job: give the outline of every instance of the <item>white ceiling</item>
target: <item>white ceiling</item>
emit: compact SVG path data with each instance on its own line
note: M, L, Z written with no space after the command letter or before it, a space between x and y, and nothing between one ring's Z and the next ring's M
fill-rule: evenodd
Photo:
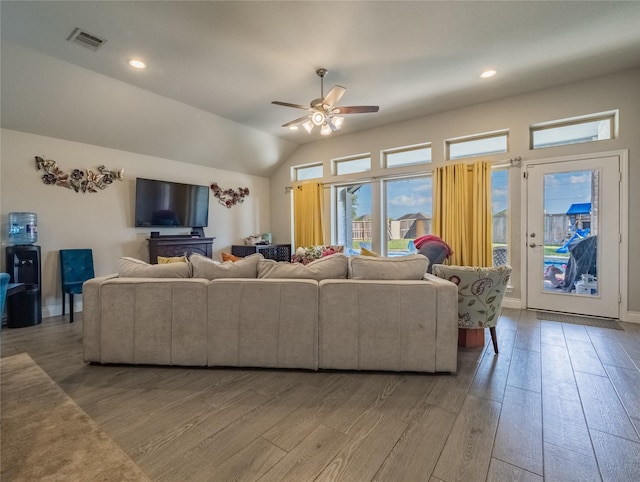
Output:
M399 1L229 1L173 1L22 1L1 3L2 65L2 127L261 175L266 175L299 144L321 140L319 132L290 131L280 126L305 112L271 104L272 99L306 105L320 94L320 82L314 71L321 67L328 69L324 93L336 83L347 88L340 105L380 105L380 113L347 115L343 130L334 136L595 76L640 66L640 1L465 2ZM105 43L96 53L66 40L76 26L105 39ZM136 72L126 64L131 57L144 58L149 68ZM478 76L486 67L498 70L498 76L484 81Z

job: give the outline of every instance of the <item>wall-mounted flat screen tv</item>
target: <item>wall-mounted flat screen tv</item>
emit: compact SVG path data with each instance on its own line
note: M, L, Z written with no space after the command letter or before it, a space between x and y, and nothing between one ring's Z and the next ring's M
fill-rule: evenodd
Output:
M135 227L208 227L209 186L185 184L165 181L137 178L136 183Z

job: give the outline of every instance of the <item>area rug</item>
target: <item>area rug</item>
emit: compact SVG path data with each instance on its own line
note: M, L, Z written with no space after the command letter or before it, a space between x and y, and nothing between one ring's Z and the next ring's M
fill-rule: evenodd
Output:
M593 317L576 315L561 313L541 311L537 311L537 318L540 320L555 321L604 328L622 330L623 328L618 324L616 320L612 319Z
M0 414L1 430L0 479L4 481L103 481L110 482L150 480L144 473L98 426L27 354L22 354L0 359L1 410Z

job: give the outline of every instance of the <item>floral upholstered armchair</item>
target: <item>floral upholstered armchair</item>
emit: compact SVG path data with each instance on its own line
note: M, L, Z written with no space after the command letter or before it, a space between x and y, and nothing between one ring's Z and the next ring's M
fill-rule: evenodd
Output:
M458 287L458 322L459 328L474 329L480 329L489 328L495 353L499 353L495 329L501 310L504 295L512 270L511 266L505 265L494 268L482 267L452 266L437 264L433 266L433 275L454 282Z

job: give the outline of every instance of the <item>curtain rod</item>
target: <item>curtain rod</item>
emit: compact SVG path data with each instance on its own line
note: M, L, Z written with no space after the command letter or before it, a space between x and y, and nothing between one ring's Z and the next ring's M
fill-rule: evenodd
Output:
M295 188L292 186L285 186L284 190L286 194L287 193L293 190ZM302 184L298 185L294 187L301 190ZM319 182L316 184L319 186L323 186L323 183Z
M383 176L374 176L366 178L362 178L352 181L331 181L318 184L326 188L336 184L361 183L369 181L374 181L380 179L394 179L419 175L424 175L425 171L412 171L396 176L391 176L387 175ZM515 166L519 164L522 160L522 156L516 156L516 157L492 163L492 167ZM284 186L285 195L295 188L293 186ZM300 185L294 186L300 189Z

